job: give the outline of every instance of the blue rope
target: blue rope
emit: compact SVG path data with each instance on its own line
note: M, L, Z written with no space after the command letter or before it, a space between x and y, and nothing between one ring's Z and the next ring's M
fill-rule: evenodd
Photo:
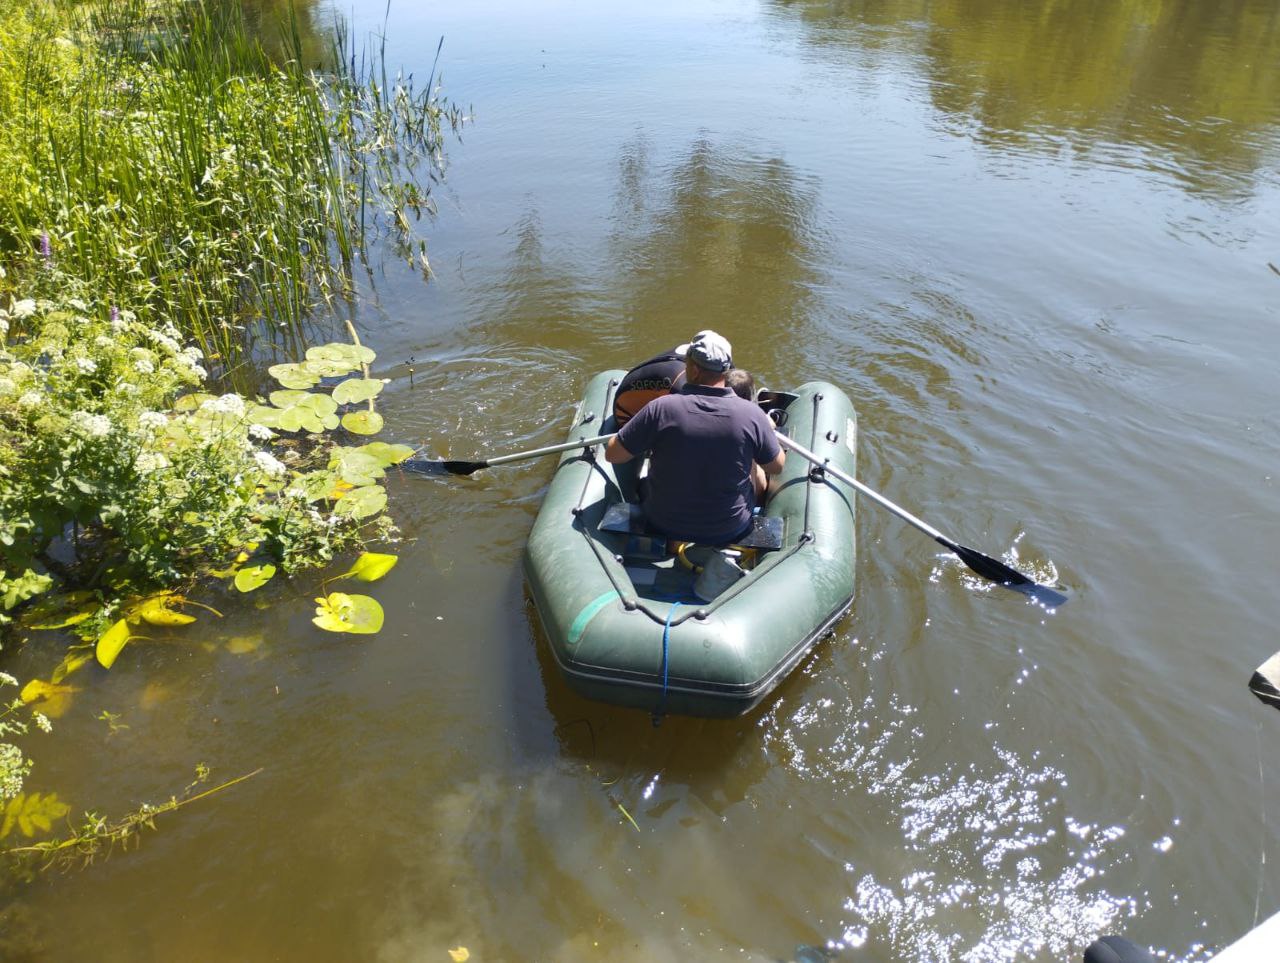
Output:
M655 727L660 724L667 697L668 689L669 649L669 635L672 619L676 611L682 603L678 601L673 603L664 624L662 655L662 691L658 705L653 714L653 723Z

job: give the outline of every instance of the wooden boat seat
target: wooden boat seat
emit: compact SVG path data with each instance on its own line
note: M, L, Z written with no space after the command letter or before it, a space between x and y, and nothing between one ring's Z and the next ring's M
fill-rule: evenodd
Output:
M640 505L628 502L616 502L607 509L598 527L602 531L652 537L658 535L649 528ZM735 541L734 546L763 550L778 549L783 545L784 523L783 518L758 515L753 517L752 527L746 536Z

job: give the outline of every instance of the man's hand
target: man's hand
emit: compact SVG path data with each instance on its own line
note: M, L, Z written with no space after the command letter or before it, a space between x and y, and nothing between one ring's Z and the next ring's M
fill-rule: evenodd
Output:
M618 440L615 434L608 442L605 448L605 458L608 463L613 464L620 464L625 463L633 459L634 455L625 448Z

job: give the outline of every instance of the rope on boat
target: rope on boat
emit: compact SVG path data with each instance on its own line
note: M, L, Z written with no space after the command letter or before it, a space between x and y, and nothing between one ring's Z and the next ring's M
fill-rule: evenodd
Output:
M669 636L672 618L682 603L677 601L673 603L664 623L662 643L662 688L659 702L653 713L652 719L654 727L660 725L665 707L668 691L669 649Z

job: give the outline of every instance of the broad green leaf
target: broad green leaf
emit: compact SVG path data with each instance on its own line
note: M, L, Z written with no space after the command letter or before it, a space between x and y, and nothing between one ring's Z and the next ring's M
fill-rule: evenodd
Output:
M379 459L358 449L339 447L331 451L329 467L336 470L340 478L352 485L359 486L371 484L385 475L384 467Z
M362 410L348 413L342 417L341 422L344 428L353 433L367 435L375 434L383 428L383 417L379 413Z
M305 370L298 364L287 363L274 365L268 368L268 373L278 381L283 387L291 389L305 389L315 386L321 378Z
M173 409L178 412L189 412L197 410L205 401L215 400L217 396L204 392L195 392L182 396L175 400Z
M336 513L347 515L355 519L363 519L374 515L383 510L387 503L387 495L385 489L378 485L369 485L352 490L342 497L337 503L334 509Z
M36 708L50 718L60 718L70 706L72 693L80 691L79 687L55 684L36 679L27 683L21 691L20 698L26 705L37 701L41 703Z
M410 446L401 444L391 444L375 440L354 450L360 453L367 454L377 459L384 468L401 462L413 455L416 450Z
M365 552L360 555L350 569L338 578L353 577L361 581L368 582L376 581L386 575L398 563L398 557L391 554L385 554Z
M294 432L302 429L304 417L308 417L308 413L300 407L293 407L288 409L281 411L278 417L276 427L282 431Z
M234 583L236 588L243 593L247 593L256 590L272 578L277 570L276 565L269 563L262 563L257 565L245 566L236 573Z
M311 360L327 360L340 361L347 360L359 364L369 364L376 358L376 353L370 348L342 342L334 342L323 345L311 347L306 352L306 359Z
M353 404L367 401L375 397L381 392L384 383L380 380L374 379L353 378L343 381L334 388L332 395L334 401L340 404Z
M256 404L249 407L247 414L248 421L253 424L269 428L279 428L279 420L281 412L278 408Z
M288 491L298 493L309 502L314 502L329 496L339 478L338 474L331 470L319 470L306 473L296 478L290 483Z
M343 360L316 360L310 359L301 363L300 367L305 372L321 378L332 377L341 377L350 373L360 366L356 362Z
M273 391L268 396L271 404L280 409L288 409L313 396L311 392L301 390L285 389Z
M381 629L384 619L383 609L375 599L362 595L350 595L343 593L331 593L326 597L317 598L316 615L312 622L325 631L359 634L373 634Z
M39 573L32 569L26 569L22 575L9 579L7 583L3 594L0 598L0 603L4 610L9 610L26 600L47 591L53 584L53 578L46 574Z
M105 668L110 668L125 645L131 638L127 619L120 619L102 634L97 641L95 652L98 662Z

